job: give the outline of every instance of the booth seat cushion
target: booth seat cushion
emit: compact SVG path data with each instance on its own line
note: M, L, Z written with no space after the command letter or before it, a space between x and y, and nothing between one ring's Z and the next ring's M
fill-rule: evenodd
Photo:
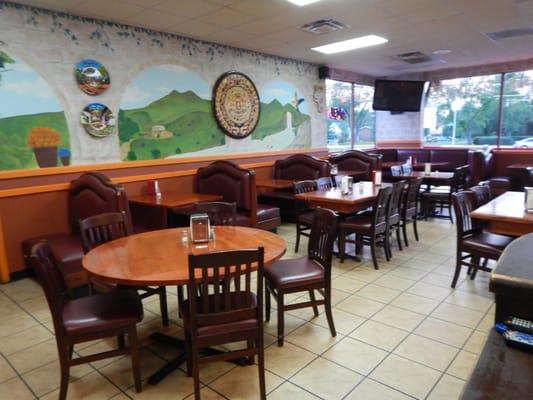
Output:
M273 206L259 203L257 206L257 221L259 222L263 221L278 218L279 220L280 216L280 211L278 207Z
M511 181L509 177L501 176L497 177L494 177L489 179L489 185L493 196L497 196L509 190L510 190L511 185Z
M76 234L66 233L59 233L55 234L44 235L24 240L22 243L22 248L23 254L26 260L30 256L32 247L39 242L44 240L48 242L51 248L52 253L69 287L76 287L87 283L86 275L81 264L81 260L84 255L80 236Z

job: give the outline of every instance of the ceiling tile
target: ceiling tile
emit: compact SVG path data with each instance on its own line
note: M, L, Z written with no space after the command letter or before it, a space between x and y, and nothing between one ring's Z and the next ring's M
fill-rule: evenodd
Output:
M169 27L176 26L179 22L187 20L187 18L183 16L179 16L151 9L146 9L126 19L126 21L128 24L141 26L150 28L156 30L165 30Z
M138 14L144 10L144 8L134 5L115 0L92 0L88 1L84 1L69 10L76 15L95 17L108 20L127 23L126 19L133 15Z
M184 1L180 2L176 2L176 0L158 0L160 3L153 7L154 9L165 12L171 13L177 15L181 15L186 16L192 18L197 17L213 12L222 8L222 6L211 3L204 0Z
M252 21L257 19L257 17L252 16L235 11L229 8L221 8L213 12L199 18L198 19L199 21L223 28L230 28L245 24Z

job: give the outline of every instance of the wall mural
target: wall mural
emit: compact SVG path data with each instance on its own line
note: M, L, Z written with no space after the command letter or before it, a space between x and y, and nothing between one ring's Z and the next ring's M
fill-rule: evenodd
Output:
M0 170L23 169L41 167L50 167L60 165L70 165L70 147L68 130L63 108L50 87L36 72L23 62L4 51L0 50L0 117L0 144L2 148L2 157L0 157Z
M133 79L123 97L118 116L120 146L122 159L131 161L178 157L185 153L198 155L221 154L227 142L214 117L211 102L211 85L198 75L180 66L172 65L160 65L146 70ZM299 97L295 86L283 80L271 80L260 90L261 114L257 127L249 138L246 147L249 151L310 147L310 119L308 106L304 99Z

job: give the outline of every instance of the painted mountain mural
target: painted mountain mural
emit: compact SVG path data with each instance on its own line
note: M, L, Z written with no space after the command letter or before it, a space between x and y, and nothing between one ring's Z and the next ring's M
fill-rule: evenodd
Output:
M199 151L222 146L226 143L226 137L218 127L212 111L211 101L200 97L192 91L181 92L173 90L166 95L144 107L131 109L120 109L119 114L119 135L122 157L126 160L141 160L163 158ZM309 121L310 117L302 113L291 104L282 105L278 100L272 100L269 104L261 103L261 112L259 124L252 134L252 139L262 140L271 135L277 134L287 129L287 115L291 114L292 129L297 130L299 126Z
M70 148L69 134L65 116L62 107L49 86L33 69L20 60L0 50L0 117L0 170L27 169L39 167L49 167L58 165L60 160L65 166L70 163Z

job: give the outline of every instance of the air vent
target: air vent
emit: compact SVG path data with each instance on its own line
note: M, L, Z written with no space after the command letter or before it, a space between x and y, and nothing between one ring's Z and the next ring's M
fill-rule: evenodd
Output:
M411 52L400 54L393 56L393 58L399 59L407 63L412 64L417 64L432 61L432 57L431 56L426 54L419 51L414 51L416 52Z
M498 40L507 39L525 36L533 35L533 28L529 27L524 28L520 28L504 30L500 31L492 32L486 34L490 39L494 40Z
M344 29L348 27L348 26L340 22L336 21L332 19L323 19L312 22L308 23L298 28L303 31L317 35L324 34Z

